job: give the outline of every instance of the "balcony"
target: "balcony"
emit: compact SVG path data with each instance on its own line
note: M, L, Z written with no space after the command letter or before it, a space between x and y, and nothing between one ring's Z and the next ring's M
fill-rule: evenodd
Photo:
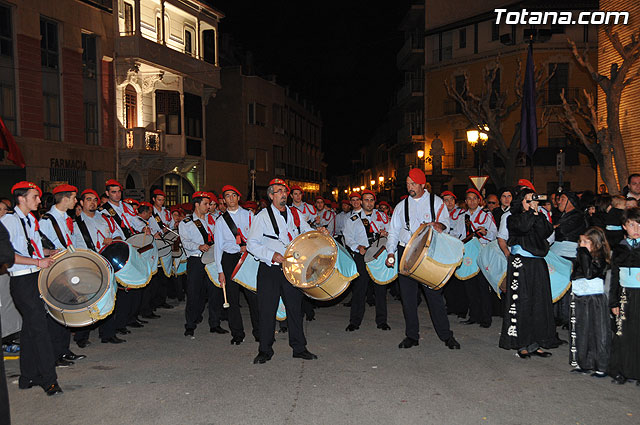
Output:
M400 89L397 94L397 102L399 106L417 106L422 107L424 103L424 78L412 78L406 82Z
M118 57L124 59L130 59L147 63L183 76L188 76L193 79L208 86L219 88L221 87L220 78L220 71L219 67L184 53L143 37L139 34L126 34L116 37L115 48L118 53Z
M424 64L424 34L417 33L415 34L411 34L405 41L403 46L397 55L397 65L400 70L408 70L413 69L417 66Z
M411 143L415 141L424 141L423 127L421 123L417 123L407 124L400 128L397 132L397 142L399 145L405 143Z
M153 131L147 130L143 127L136 127L129 129L124 129L124 137L121 141L120 146L121 151L129 151L139 153L164 153L163 148L163 133L159 131Z

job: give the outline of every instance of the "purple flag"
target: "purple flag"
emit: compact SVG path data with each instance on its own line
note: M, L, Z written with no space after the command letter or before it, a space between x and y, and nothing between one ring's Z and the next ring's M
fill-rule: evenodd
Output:
M529 44L523 91L523 95L521 109L521 141L520 150L531 158L538 147L537 132L536 101L535 74L535 69L534 65L532 43Z

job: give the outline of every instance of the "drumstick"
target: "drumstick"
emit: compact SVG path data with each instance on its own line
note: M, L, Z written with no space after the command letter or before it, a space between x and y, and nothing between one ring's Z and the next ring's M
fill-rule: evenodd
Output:
M226 284L223 284L221 285L223 290L224 301L223 308L229 308L230 305L229 304L227 300L226 288Z

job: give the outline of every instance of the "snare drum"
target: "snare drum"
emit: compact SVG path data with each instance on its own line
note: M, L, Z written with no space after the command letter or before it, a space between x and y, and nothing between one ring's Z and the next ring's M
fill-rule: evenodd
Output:
M483 246L479 253L477 261L479 269L483 274L499 298L501 294L500 286L506 277L507 271L507 260L496 239Z
M156 241L153 236L142 233L138 233L128 238L126 242L135 248L145 262L150 266L151 274L155 274L157 271L159 254L158 256L158 248L156 244Z
M456 268L462 261L464 245L460 240L444 233L439 233L424 222L412 236L403 253L398 270L402 274L412 278L435 290L442 288L453 274Z
M464 244L464 250L462 262L455 271L455 276L461 280L467 280L476 276L479 272L479 267L477 261L478 256L482 248L482 245L476 237L474 237Z
M151 262L143 258L141 254L131 245L123 241L115 241L102 249L100 253L112 265L116 281L122 286L128 288L140 288L146 286L149 282L152 276L153 262L157 269L157 259ZM155 249L155 245L151 246Z
M398 270L397 261L394 261L393 267L387 267L385 263L388 255L387 251L385 247L387 241L387 237L381 237L374 242L365 252L364 259L367 271L374 282L381 285L385 285L391 283L397 278ZM397 259L397 255L394 254L394 259Z
M558 255L550 250L548 254L545 256L545 260L549 269L549 273L552 299L553 303L558 302L571 287L571 276L573 265L571 261Z
M113 310L115 305L116 287L112 266L106 259L93 251L82 249L67 250L56 256L56 261L52 266L41 271L38 278L38 287L47 310L53 319L66 326L79 327L89 325L107 317Z
M215 254L214 245L210 245L209 249L205 252L204 251L201 257L200 257L202 264L206 264L205 265L214 263L215 261Z
M326 301L337 297L346 290L350 282L358 276L357 268L354 260L345 248L337 244L333 238L318 231L311 231L300 235L291 242L285 252L285 260L282 266L285 277L294 286L302 290L308 297L318 300Z

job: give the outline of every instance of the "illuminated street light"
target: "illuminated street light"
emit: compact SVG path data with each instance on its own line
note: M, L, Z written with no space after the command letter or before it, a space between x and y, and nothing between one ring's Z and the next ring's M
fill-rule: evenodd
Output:
M479 139L479 130L477 129L470 129L468 130L467 131L467 140L469 144L473 147L476 145Z
M365 188L364 184L363 186L362 184L360 187L360 190L364 190Z
M421 149L417 151L417 155L419 159L423 159L424 157L425 151Z
M373 178L371 181L370 179L370 185L373 186L374 186L376 182L375 181Z
M380 175L378 179L381 185L384 181L384 176Z

